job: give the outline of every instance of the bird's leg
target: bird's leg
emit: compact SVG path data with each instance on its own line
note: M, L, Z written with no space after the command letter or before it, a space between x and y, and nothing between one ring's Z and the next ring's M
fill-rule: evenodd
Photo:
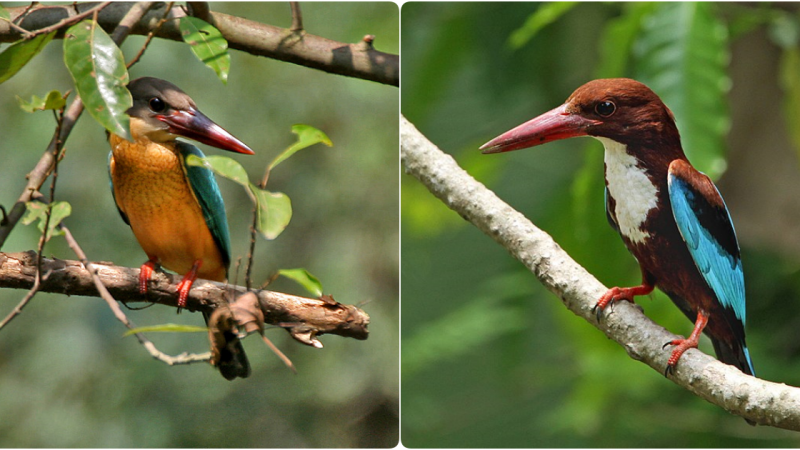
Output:
M160 265L156 258L151 258L140 267L139 282L139 292L142 294L146 294L148 289L148 283L154 271L157 271Z
M698 347L700 335L707 324L710 315L705 310L699 310L697 316L694 329L688 339L678 339L670 341L663 345L664 348L669 345L673 345L677 346L673 351L668 361L665 371L665 376L671 373L674 373L675 367L683 353L689 349Z
M186 304L189 292L193 284L197 277L197 272L202 264L202 260L197 259L193 264L191 269L183 278L178 287L179 298L178 299L178 312L187 305Z
M592 311L596 313L597 319L599 321L602 315L603 311L608 305L621 300L626 300L633 303L635 296L648 295L654 290L654 283L650 281L648 275L643 272L643 280L641 285L633 287L622 288L618 287L614 287L610 289L602 296L600 298L593 308Z

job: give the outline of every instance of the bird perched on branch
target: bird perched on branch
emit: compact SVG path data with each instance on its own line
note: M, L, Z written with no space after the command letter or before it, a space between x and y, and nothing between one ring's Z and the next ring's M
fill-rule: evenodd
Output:
M634 297L651 293L655 287L660 287L695 325L689 338L670 341L663 346L674 346L664 374L673 373L682 353L691 348L697 348L700 335L703 331L710 337L719 360L737 367L746 374L755 375L745 340L745 290L739 246L727 207L712 181L692 166L684 154L673 114L655 93L642 83L629 79L601 79L592 81L578 88L564 104L501 135L482 146L484 153L506 152L577 136L591 136L603 143L605 150L605 198L607 218L638 262L642 273L642 282L640 286L609 289L594 306L599 320L606 306L620 300L633 301Z
M113 196L122 218L130 227L149 260L141 266L139 283L141 292L146 293L150 276L160 265L184 276L178 287L179 296L178 307L184 307L193 282L197 277L222 282L226 280L231 258L229 231L223 200L211 169L187 165L185 160L188 155L205 156L197 147L175 139L185 137L222 149L245 154L255 154L250 148L200 112L191 98L172 83L157 78L146 77L133 80L128 86L134 103L128 111L132 142L112 133L108 137L112 149L109 158L109 171ZM240 342L233 338L233 343L217 365L225 378L247 377L250 373L250 366Z

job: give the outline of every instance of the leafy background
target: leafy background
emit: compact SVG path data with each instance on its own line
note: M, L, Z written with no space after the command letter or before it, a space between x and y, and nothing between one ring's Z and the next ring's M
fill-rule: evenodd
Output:
M638 78L655 90L675 113L687 153L696 166L714 177L730 209L742 247L748 302L748 343L758 376L771 381L800 385L800 207L800 169L797 133L799 68L798 61L798 8L795 4L657 3L416 3L405 3L402 9L402 113L438 146L455 157L460 165L554 237L573 257L607 285L631 286L641 280L637 265L607 222L603 210L602 145L590 139L575 139L501 155L480 155L478 147L497 135L560 104L579 86L592 78L624 76ZM499 246L445 207L410 176L401 177L402 256L402 439L408 447L747 447L800 445L796 432L753 426L686 392L646 366L631 360L621 348L572 314ZM687 335L693 326L662 293L638 300L650 318L677 334ZM701 350L713 354L709 340L702 338Z
M257 151L255 157L232 156L247 167L251 179L259 179L270 160L296 140L290 126L304 122L327 132L335 147L318 146L297 154L273 172L268 187L291 196L294 214L291 224L276 241L258 241L254 279L260 281L281 268L305 267L322 280L325 291L343 303L360 304L371 316L369 340L362 341L322 335L322 351L300 345L276 328L266 333L294 362L299 372L295 376L255 337L243 341L254 369L251 378L229 382L205 364L171 367L152 360L132 337L122 338L124 330L100 299L41 294L0 335L0 445L7 447L393 447L398 441L398 257L397 88L231 51L231 72L226 86L181 43L155 39L130 77L153 76L173 81L193 97L202 111ZM65 221L90 258L136 268L146 259L129 229L120 219L109 192L106 162L109 148L102 128L85 113L67 142L67 155L61 164L56 198L72 203L72 215ZM11 207L25 185L24 175L31 170L49 141L55 125L50 113L23 113L14 97L44 96L50 89L70 90L73 83L63 64L61 39L54 41L18 74L0 86L0 122L4 136L0 145L0 204ZM365 34L376 34L375 48L392 53L399 52L399 9L394 3L302 3L306 31L342 42L358 42ZM219 178L229 217L234 258L247 255L251 203L237 184ZM210 9L284 27L292 24L288 3L212 3ZM202 334L163 334L150 336L161 350L171 353L208 351L207 337ZM157 306L127 313L140 326L172 322L201 325L198 314L175 315L174 309ZM34 249L38 238L35 227L18 225L2 249L8 252ZM58 237L45 248L46 255L73 260L74 255ZM22 297L25 291L1 290L0 301L4 316ZM145 40L142 36L130 36L121 48L129 60ZM309 295L290 281L278 280L269 288L301 295ZM207 154L229 154L199 144Z

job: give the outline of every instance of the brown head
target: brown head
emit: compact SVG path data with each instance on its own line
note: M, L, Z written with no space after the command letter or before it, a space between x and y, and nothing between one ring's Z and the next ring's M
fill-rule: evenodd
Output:
M680 151L680 139L673 115L656 94L645 85L632 79L619 78L593 80L576 89L564 104L525 123L497 137L481 147L484 153L497 153L530 147L561 139L580 136L589 136L607 138L628 146L654 148L673 148Z

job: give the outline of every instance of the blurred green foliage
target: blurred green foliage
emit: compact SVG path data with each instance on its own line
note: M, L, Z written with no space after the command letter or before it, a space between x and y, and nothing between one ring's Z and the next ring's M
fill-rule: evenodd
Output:
M553 6L531 3L404 3L402 7L402 113L435 144L455 157L460 165L548 233L581 264L609 286L630 286L641 281L638 266L607 222L604 211L602 146L593 140L570 140L502 155L480 155L477 147L499 134L562 103L573 90L592 78L628 76L649 84L675 113L687 153L696 166L733 187L737 181L722 174L738 162L728 161L727 152L738 144L727 139L732 126L746 127L749 133L783 133L780 114L764 131L733 120L729 103L733 78L729 70L733 45L758 34L775 34L775 28L798 23L797 6L672 3L584 3ZM764 427L754 427L672 384L658 373L628 357L625 351L584 321L574 316L507 252L447 208L410 176L401 178L402 240L402 442L409 447L748 447L800 445L797 433ZM748 342L758 375L766 380L800 385L800 341L796 333L800 310L800 255L741 236L748 302ZM661 292L638 300L648 317L676 334L688 335L693 326ZM787 100L792 98L799 74L796 63L782 77ZM785 55L796 50L797 41L777 33L789 42L766 41ZM714 355L709 340L703 338L701 351ZM746 105L770 113L776 105ZM778 84L781 79L760 77L759 82ZM750 212L733 209L734 221Z
M130 77L153 76L173 81L195 99L199 109L254 149L256 156L233 156L245 166L251 179L259 180L271 160L296 140L291 126L302 122L323 130L336 145L324 151L300 152L271 175L269 186L292 197L293 221L276 241L258 240L253 277L257 285L280 268L304 267L320 279L326 292L345 304L360 304L371 317L369 340L361 341L322 335L323 350L302 346L278 328L265 332L293 361L299 373L295 375L256 337L243 341L254 369L250 379L228 382L206 364L172 367L153 360L133 338L121 338L124 330L101 299L39 293L19 317L0 333L0 445L7 447L391 447L398 442L399 341L398 330L399 211L397 157L399 93L396 88L232 51L230 72L226 86L194 56L186 43L154 40ZM64 221L90 258L137 268L146 258L111 201L106 164L109 149L103 128L84 113L66 143L66 156L60 165L56 198L72 204L72 215ZM15 100L74 88L63 63L61 41L52 42L27 66L0 87L0 162L0 204L11 207L25 185L25 177L47 147L55 126L51 112L25 114ZM337 41L354 43L373 33L377 50L399 53L399 7L392 3L305 3L301 5L306 31ZM236 258L247 256L252 203L239 186L219 177L230 223L233 259L230 281L243 283L244 269L236 267ZM282 27L291 26L289 3L211 3L212 10ZM206 336L193 333L160 333L151 337L161 350L171 354L208 351ZM175 314L174 309L157 306L127 313L138 326L172 323L202 325L199 314ZM2 249L5 253L35 249L39 237L35 227L18 225ZM45 254L71 260L75 256L58 236L45 247ZM24 295L25 291L1 290L0 303L5 316ZM269 289L308 296L300 285L281 277ZM133 57L144 41L144 36L130 36L121 47L128 59ZM204 148L207 154L220 154L216 149Z

